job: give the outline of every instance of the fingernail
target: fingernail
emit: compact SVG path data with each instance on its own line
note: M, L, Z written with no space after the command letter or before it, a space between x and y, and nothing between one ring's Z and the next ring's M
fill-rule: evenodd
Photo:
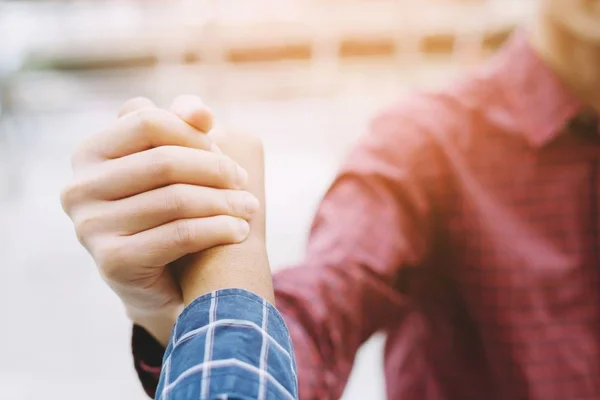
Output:
M237 219L238 226L237 237L240 242L246 239L250 231L250 227L247 221L246 221L242 219Z
M247 193L245 197L246 206L246 210L249 215L251 215L257 212L259 208L259 202L252 194L248 193Z
M236 183L237 184L239 188L243 188L246 186L248 178L248 174L247 173L244 169L239 166L237 166L237 170Z

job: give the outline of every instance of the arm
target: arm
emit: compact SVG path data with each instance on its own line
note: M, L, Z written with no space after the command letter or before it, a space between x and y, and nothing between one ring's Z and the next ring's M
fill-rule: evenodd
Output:
M292 344L288 331L278 311L266 300L248 291L240 289L223 289L201 296L188 305L178 319L164 357L163 367L156 393L156 400L223 399L236 400L259 399L298 399L296 375Z
M414 119L409 110L385 113L374 121L371 132L362 140L351 155L319 207L311 232L306 258L301 265L276 273L274 282L277 305L289 329L295 347L299 378L300 399L339 398L349 375L357 348L375 332L397 322L404 308L405 299L398 287L399 282L405 285L402 272L421 265L426 261L433 225L428 182L439 184L436 157L426 135L410 123ZM141 349L144 339L134 342L134 353L138 370L141 362L152 356ZM156 386L156 377L142 372L141 378L150 394Z
M288 325L295 346L299 377L300 399L340 398L352 368L355 355L359 347L374 333L397 323L406 309L406 299L398 287L410 284L407 280L408 272L426 262L433 225L430 200L425 182L436 166L424 134L414 134L409 125L411 118L402 118L394 113L385 113L375 120L369 135L365 136L350 156L318 209L311 232L306 258L301 265L281 271L273 277L278 307Z

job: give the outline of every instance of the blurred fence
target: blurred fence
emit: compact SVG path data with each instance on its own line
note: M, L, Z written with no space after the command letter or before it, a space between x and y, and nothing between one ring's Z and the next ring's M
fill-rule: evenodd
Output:
M394 96L400 87L436 85L457 70L476 64L498 48L514 28L528 18L533 2L529 0L431 0L425 1L391 0L192 0L188 1L24 1L0 2L0 161L0 170L10 171L8 180L15 181L17 147L23 140L24 124L35 114L51 112L74 112L103 104L111 108L127 97L144 95L160 101L185 92L199 93L213 103L263 99L281 99L308 96L333 96L351 92L364 96Z
M260 68L298 71L298 64L306 76L302 81L304 88L308 83L317 90L325 90L324 86L337 82L342 64L360 61L384 60L395 65L400 73L403 67L411 67L434 57L466 62L480 59L499 46L513 28L528 16L531 0L450 1L365 0L258 0L250 2L243 0L206 0L202 1L154 2L22 2L5 4L0 11L0 69L3 73L5 93L36 73L43 71L75 72L140 67L157 68L164 65L191 65L202 70L208 81L223 82L232 65L269 64ZM290 75L283 74L279 79L267 79L261 87L284 84ZM12 96L4 95L5 104Z

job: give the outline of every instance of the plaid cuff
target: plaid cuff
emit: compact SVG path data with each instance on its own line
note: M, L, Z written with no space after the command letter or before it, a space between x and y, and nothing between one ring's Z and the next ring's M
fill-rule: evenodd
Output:
M297 375L292 343L286 326L279 312L265 300L255 294L239 289L223 289L203 296L195 300L183 311L173 329L171 339L165 353L156 398L164 400L211 399L297 399Z

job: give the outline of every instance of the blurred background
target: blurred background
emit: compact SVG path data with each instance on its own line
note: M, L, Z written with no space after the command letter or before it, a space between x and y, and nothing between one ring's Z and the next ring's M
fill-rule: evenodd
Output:
M378 109L415 88L434 88L487 59L531 12L532 0L331 0L0 1L0 306L0 387L3 399L18 400L43 399L140 400L145 398L134 372L129 348L130 326L116 297L102 283L89 256L77 243L69 219L60 211L59 190L70 178L69 157L78 141L111 123L120 104L129 97L143 95L166 107L176 94L197 93L213 108L219 125L261 135L266 149L269 247L273 268L282 268L301 259L313 212L349 147L365 130L368 120ZM362 348L343 400L384 399L382 376L382 337L376 336Z

